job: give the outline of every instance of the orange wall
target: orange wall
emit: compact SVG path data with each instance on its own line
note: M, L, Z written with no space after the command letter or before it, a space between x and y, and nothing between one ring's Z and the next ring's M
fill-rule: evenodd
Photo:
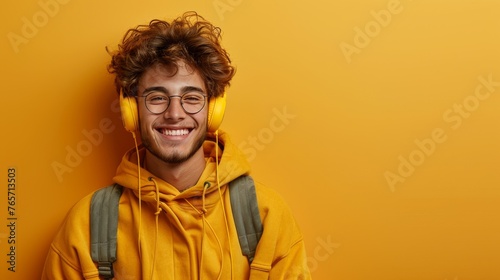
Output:
M229 92L227 113L223 127L250 157L256 178L278 190L290 204L303 230L308 247L309 261L315 279L454 280L500 279L500 43L500 2L489 0L434 1L426 0L319 1L207 0L132 1L12 0L1 9L0 41L3 100L0 104L2 117L2 144L0 148L0 173L2 178L0 197L0 279L38 279L50 241L67 210L82 196L109 183L123 152L133 144L121 126L111 76L105 71L109 58L104 47L115 47L126 29L154 18L171 18L186 10L196 10L224 30L224 42L238 70ZM14 220L8 220L8 180L10 166L16 169L15 209ZM15 220L16 272L8 271L10 228L6 225Z

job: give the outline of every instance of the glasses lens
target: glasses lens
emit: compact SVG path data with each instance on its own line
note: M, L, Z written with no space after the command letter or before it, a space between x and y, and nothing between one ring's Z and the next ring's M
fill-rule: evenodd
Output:
M203 109L205 101L205 96L200 93L194 92L192 93L188 93L184 94L181 98L181 102L182 106L186 112L192 114L197 113Z
M169 104L169 100L168 96L165 95L160 93L152 93L146 96L146 106L151 112L155 114L159 114L163 112L168 108Z

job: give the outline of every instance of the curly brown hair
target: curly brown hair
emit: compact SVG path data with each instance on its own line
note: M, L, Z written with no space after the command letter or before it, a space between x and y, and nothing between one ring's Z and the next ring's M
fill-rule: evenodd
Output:
M170 23L157 19L153 20L147 25L140 25L126 33L117 51L111 53L112 59L107 71L115 75L115 85L118 92L122 91L125 96L136 96L139 79L148 68L156 64L160 64L172 67L177 71L177 62L181 60L197 70L205 81L209 97L220 96L229 84L235 72L228 54L221 46L220 42L221 36L221 29L211 24L195 12L187 12Z

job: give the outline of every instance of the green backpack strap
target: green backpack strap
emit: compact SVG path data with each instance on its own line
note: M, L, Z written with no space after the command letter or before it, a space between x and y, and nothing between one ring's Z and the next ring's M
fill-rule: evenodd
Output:
M254 182L252 178L247 175L243 175L228 184L231 186L229 188L232 211L236 228L238 233L238 237L243 254L248 258L250 264L253 260L257 245L263 232L263 228L258 205Z
M106 279L112 279L114 276L113 267L113 263L116 259L117 238L118 216L118 210L119 200L123 189L119 184L115 184L99 190L94 193L91 201L90 210L91 258L95 262L97 262L98 266L99 274Z

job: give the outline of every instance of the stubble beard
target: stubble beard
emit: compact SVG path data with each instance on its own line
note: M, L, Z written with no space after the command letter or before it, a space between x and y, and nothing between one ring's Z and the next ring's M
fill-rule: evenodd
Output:
M202 146L205 140L207 132L205 130L201 136L194 142L190 150L185 154L180 153L176 148L176 145L171 145L170 147L166 147L162 148L159 144L154 135L153 137L145 136L142 137L142 142L145 148L153 155L159 159L166 163L173 164L179 164L184 162L191 158Z

